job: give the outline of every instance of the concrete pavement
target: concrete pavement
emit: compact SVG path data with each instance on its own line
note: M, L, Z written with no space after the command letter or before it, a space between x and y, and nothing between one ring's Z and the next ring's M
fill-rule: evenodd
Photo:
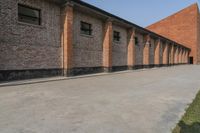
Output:
M146 71L138 71L128 72L83 78L72 79L68 80L58 80L54 81L4 87L0 87L0 133L170 133L172 129L184 113L185 108L190 104L200 88L200 66L185 65L183 66L179 66L145 70Z

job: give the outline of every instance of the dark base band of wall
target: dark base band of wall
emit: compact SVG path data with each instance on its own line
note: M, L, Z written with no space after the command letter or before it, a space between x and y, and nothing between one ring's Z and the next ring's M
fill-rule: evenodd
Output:
M154 67L163 67L174 66L174 64L158 64L154 65Z
M143 65L143 68L153 68L154 66L154 64L149 64L151 65Z
M112 68L112 72L121 71L128 70L129 69L128 66L113 66Z
M162 68L163 67L171 66L169 64L162 64Z
M143 69L143 65L136 65L134 66L133 67L134 70L140 69Z
M107 73L112 72L112 67L103 67L103 72L109 72Z
M104 71L103 68L104 67L75 67L77 68L67 69L69 70L64 70L64 75L67 76L72 76L83 75L87 74L100 73Z
M155 65L153 64L149 64L151 65L137 65L133 66L133 69L138 69L151 68L155 67Z
M115 66L111 67L83 67L75 68L64 70L64 75L67 76L74 76L81 75L90 74L97 73L106 72L110 72L123 71L128 69L128 67L126 66Z
M128 70L142 69L146 68L161 67L170 66L181 65L188 64L186 63L182 63L180 64L167 64L149 65L144 65L126 66L122 66L104 67L79 67L65 70L61 69L42 69L24 70L0 70L0 82L3 81L21 80L25 79L40 78L56 76L63 76L61 75L68 76L75 76L80 75L97 73L106 72L112 72Z
M172 66L177 65L183 65L181 64L151 64L149 65L137 65L133 66L133 69L140 69L149 68L162 67Z
M162 67L164 65L162 64L155 64L154 67Z
M61 76L62 74L62 69L35 69L31 70L0 70L0 81L5 81L20 80L25 79L40 78L48 77L57 76Z

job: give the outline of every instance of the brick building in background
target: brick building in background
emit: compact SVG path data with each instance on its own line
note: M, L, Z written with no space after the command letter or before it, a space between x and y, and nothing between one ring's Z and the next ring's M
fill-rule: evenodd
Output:
M194 4L190 6L166 18L147 27L147 29L148 29L156 33L171 39L177 42L182 44L187 47L191 48L190 59L190 63L199 64L200 64L200 24L199 19L200 21L199 15L199 11L198 4Z
M125 20L100 9L84 2L75 0L6 0L1 0L0 3L1 8L0 13L0 81L32 78L54 76L68 76L101 72L108 72L124 70L165 66L188 63L188 58L190 49L182 44L162 36Z

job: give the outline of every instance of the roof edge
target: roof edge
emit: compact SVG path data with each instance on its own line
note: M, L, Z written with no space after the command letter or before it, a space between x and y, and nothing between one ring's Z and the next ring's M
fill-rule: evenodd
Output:
M196 2L192 4L182 9L181 9L178 11L170 15L155 22L151 24L146 27L147 29L156 24L162 21L174 16L186 10L187 9L192 8L190 7L196 6L196 7L198 10L199 11L198 3Z
M148 34L152 34L159 37L159 38L164 39L168 41L176 44L185 48L189 50L191 50L191 49L175 41L160 35L147 29L137 25L133 23L122 18L112 14L106 11L95 6L88 3L84 2L81 0L64 0L65 2L63 3L69 2L73 2L89 8L101 13L106 15L106 16L114 18L122 22L133 26L134 27L138 28L144 31L150 33Z

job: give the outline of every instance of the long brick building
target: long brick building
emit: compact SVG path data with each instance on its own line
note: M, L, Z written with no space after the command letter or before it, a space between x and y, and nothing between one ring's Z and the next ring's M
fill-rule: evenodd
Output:
M199 11L198 4L196 3L164 19L147 27L147 29L148 29L159 34L175 41L182 44L187 47L191 48L190 56L190 60L189 58L191 64L200 64L200 20L199 15L200 17Z
M60 75L69 76L83 74L102 72L109 72L123 70L165 66L188 63L188 58L190 51L189 44L181 43L160 35L130 22L109 13L82 1L76 0L7 0L1 0L0 5L0 81L40 77L55 76Z

